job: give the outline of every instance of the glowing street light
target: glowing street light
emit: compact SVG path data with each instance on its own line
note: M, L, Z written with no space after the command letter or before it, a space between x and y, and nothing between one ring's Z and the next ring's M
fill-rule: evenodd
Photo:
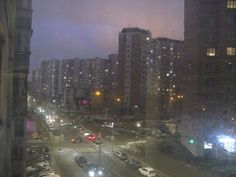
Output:
M101 94L101 92L100 91L96 91L95 94L96 96L100 96Z

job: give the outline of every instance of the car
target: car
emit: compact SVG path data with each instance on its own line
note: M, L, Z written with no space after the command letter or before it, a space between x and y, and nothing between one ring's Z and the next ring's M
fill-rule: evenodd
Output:
M120 151L117 151L113 154L116 156L121 160L127 160L128 159L128 155L127 154Z
M88 162L86 166L86 170L88 174L89 177L95 177L93 176L99 177L104 176L104 168L100 167L99 168L96 164L89 162Z
M139 173L143 175L143 176L150 177L156 177L158 176L154 173L154 169L150 167L143 167L138 169Z
M75 157L75 162L81 167L83 167L87 165L87 160L84 156L78 155Z
M87 140L91 142L95 142L97 138L95 135L91 134L90 133L87 137Z
M134 159L130 159L132 160L127 160L124 162L128 165L126 166L129 166L130 168L137 169L141 168L141 163L138 161Z
M75 138L74 138L70 141L73 143L81 143L82 141L83 140L79 137Z

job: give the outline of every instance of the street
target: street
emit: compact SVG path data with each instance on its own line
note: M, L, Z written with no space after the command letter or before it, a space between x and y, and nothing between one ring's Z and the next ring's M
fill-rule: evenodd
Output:
M99 145L98 145L87 140L80 131L78 126L71 125L67 125L59 127L59 134L56 135L49 131L44 119L35 115L36 122L40 125L40 129L47 131L49 136L49 141L48 143L50 147L52 155L52 162L58 174L63 177L80 177L89 176L85 169L78 166L75 161L75 156L79 154L85 157L88 161L104 168L104 176L111 177L133 177L142 176L138 171L130 168L122 161L115 157L112 152L119 151L128 152L128 159L136 159L140 161L143 166L150 166L154 167L155 171L159 176L166 177L195 177L196 175L199 177L215 177L216 175L209 172L204 169L199 168L174 159L171 157L156 151L156 146L157 140L153 138L142 136L143 137L130 136L129 140L128 138L123 139L122 137L126 136L127 132L119 131L118 141L116 138L113 146L109 138L111 134L111 129L103 128L102 133L103 140L101 145L100 160L100 166L99 163ZM135 153L132 151L131 146L126 146L136 142L141 143L144 150L143 154ZM92 131L94 135L99 136L97 131L102 129L93 125L87 127ZM71 140L78 137L82 138L82 142L78 143L72 143ZM79 127L85 128L84 124ZM69 119L63 118L65 122ZM115 128L113 131L116 132Z

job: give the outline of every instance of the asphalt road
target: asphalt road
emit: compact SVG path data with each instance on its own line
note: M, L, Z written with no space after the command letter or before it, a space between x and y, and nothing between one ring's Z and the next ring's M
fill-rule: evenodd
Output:
M84 139L82 143L77 143L75 144L71 143L71 139L79 136L82 137L77 129L74 129L73 126L63 126L60 131L62 135L60 136L51 135L52 142L50 143L52 152L52 156L54 164L58 173L63 177L87 177L87 174L85 170L77 165L74 160L75 156L79 154L83 155L89 161L98 165L99 163L99 146ZM104 173L106 177L137 177L139 174L134 170L126 166L124 162L119 160L118 158L114 157L111 151L111 143L103 143L101 146L101 162L100 166L104 168Z
M99 160L98 146L92 143L85 141L83 143L75 144L71 144L71 139L80 136L78 129L74 129L73 126L64 126L60 129L63 136L51 136L51 142L52 156L58 173L63 177L87 177L85 172L83 168L78 167L74 161L74 157L78 154L80 154L84 156L91 162L98 164ZM172 177L214 177L218 176L214 174L210 174L204 169L200 169L197 167L192 166L188 166L182 162L174 159L161 153L159 153L155 150L156 142L150 144L146 143L145 146L145 156L139 156L135 157L141 160L144 166L149 165L144 162L146 162L150 164L158 169L161 169L161 172L157 170L161 174L164 172ZM102 144L101 161L101 165L105 170L105 177L139 177L140 175L135 171L129 168L121 161L112 155L111 148L111 143L107 141ZM62 150L58 151L59 148L62 148ZM114 145L114 149L118 148ZM110 131L105 132L110 134ZM95 129L96 131L99 129Z

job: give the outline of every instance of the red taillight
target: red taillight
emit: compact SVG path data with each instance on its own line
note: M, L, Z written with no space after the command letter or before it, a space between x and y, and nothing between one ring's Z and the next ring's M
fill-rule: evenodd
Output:
M96 138L96 136L88 136L88 140L95 140Z

